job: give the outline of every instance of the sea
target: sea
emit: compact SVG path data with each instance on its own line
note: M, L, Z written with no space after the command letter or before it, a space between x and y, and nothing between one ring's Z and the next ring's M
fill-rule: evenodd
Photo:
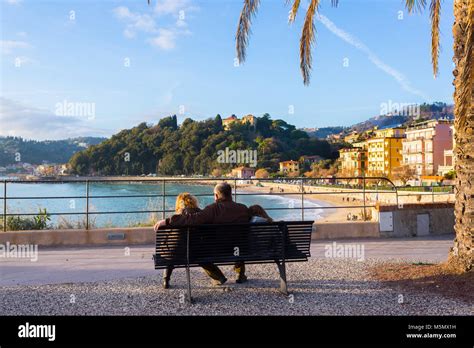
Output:
M180 192L188 192L197 196L201 209L213 202L213 187L209 185L201 185L185 183L166 183L165 189L166 199L162 197L163 188L161 183L144 182L102 182L89 184L89 225L94 228L107 227L129 227L143 224L172 215L174 209L176 197ZM7 187L7 214L37 214L40 209L45 209L50 215L49 228L58 228L59 224L65 226L64 222L78 226L85 221L85 216L79 214L86 212L86 184L79 182L59 183L55 182L41 183L20 183L8 182ZM258 204L265 208L274 220L302 220L301 208L302 204L300 195L285 195L254 193L238 188L236 201L248 205ZM323 216L322 202L305 199L303 204L305 208L304 220L318 220ZM4 184L0 182L0 217L4 211ZM168 212L163 215L163 204Z

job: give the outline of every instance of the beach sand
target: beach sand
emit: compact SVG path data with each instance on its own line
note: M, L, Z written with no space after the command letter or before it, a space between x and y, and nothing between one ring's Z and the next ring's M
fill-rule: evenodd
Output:
M347 216L350 212L353 215L359 215L358 219L360 220L360 216L363 210L363 204L362 200L355 200L347 198L346 195L332 192L328 192L318 191L317 188L310 187L312 188L305 187L305 191L304 200L312 202L322 207L323 213L320 219L316 220L319 222L340 222L347 221ZM260 182L260 186L248 184L238 184L238 189L241 193L243 191L274 195L278 195L280 193L285 193L282 197L296 197L301 194L300 187L297 185ZM288 193L295 193L295 195L288 195ZM313 194L310 192L316 192Z

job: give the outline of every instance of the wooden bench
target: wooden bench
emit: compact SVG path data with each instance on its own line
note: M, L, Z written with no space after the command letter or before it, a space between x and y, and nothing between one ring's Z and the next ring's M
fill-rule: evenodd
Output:
M250 264L276 263L280 274L280 290L283 294L288 295L285 262L300 262L307 261L310 256L310 246L313 221L280 221L271 223L219 224L213 224L194 226L172 227L162 227L156 233L156 252L154 256L155 269L163 269L170 265L176 268L186 268L187 284L187 301L192 302L191 292L190 267L198 267L202 264L212 263L219 266L235 264L238 260Z

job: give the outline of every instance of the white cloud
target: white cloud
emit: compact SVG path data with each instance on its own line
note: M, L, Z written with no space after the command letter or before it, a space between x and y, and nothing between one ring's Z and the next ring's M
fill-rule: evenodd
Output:
M188 13L199 9L191 4L191 0L157 0L156 4L151 15L132 12L127 6L120 6L113 9L115 17L127 24L122 34L128 39L133 39L137 37L139 33L144 33L148 36L145 41L152 46L166 51L173 50L176 46L177 40L179 36L187 35L192 32L186 29L188 25L185 19ZM160 25L158 27L156 19L160 16L160 23L167 21L167 17L171 17L172 21L170 25L166 26Z
M5 0L5 2L9 4L14 5L20 4L23 0Z
M165 29L159 29L159 35L155 37L148 40L151 45L159 48L165 50L171 50L175 48L176 44L176 35L173 31Z
M156 14L161 15L178 15L179 11L182 10L193 9L195 8L191 6L191 4L189 0L157 0L154 10Z
M22 31L20 31L16 33L17 36L25 38L23 37L27 37L27 33Z
M0 52L3 54L11 54L18 49L26 49L31 47L32 46L28 43L24 41L12 40L0 40Z
M154 19L150 15L144 14L135 13L131 12L126 6L121 6L114 9L113 11L116 17L121 20L127 23L127 27L124 31L124 36L128 38L134 38L137 32L153 33L157 32L156 23Z
M133 17L133 15L127 7L123 6L119 6L119 7L113 9L113 11L117 18L122 19L129 18Z
M333 22L320 13L316 18L320 22L329 30L344 41L366 54L369 60L377 67L393 78L403 89L410 93L421 97L427 100L431 99L426 94L412 86L410 81L399 71L385 63L369 48L357 38L336 26Z
M71 137L90 135L102 136L107 135L108 132L101 129L97 129L92 127L89 120L75 117L59 116L48 110L32 107L16 101L2 97L0 97L0 136L19 136L30 139L44 140L45 139L63 139Z

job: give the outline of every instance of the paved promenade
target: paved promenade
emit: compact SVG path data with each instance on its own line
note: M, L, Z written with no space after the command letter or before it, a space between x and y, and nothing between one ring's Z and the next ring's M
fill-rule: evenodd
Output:
M70 248L39 248L38 259L35 263L25 259L0 259L0 286L56 284L61 283L91 282L124 278L157 275L158 271L154 271L152 258L153 246L133 246L128 249L121 247L92 247ZM355 244L364 246L365 259L372 259L385 260L392 259L427 262L440 262L445 260L452 245L453 236L445 236L434 238L384 239L366 239L336 240L336 244ZM312 243L311 252L313 259L325 259L326 246L331 245L332 241L319 241Z

